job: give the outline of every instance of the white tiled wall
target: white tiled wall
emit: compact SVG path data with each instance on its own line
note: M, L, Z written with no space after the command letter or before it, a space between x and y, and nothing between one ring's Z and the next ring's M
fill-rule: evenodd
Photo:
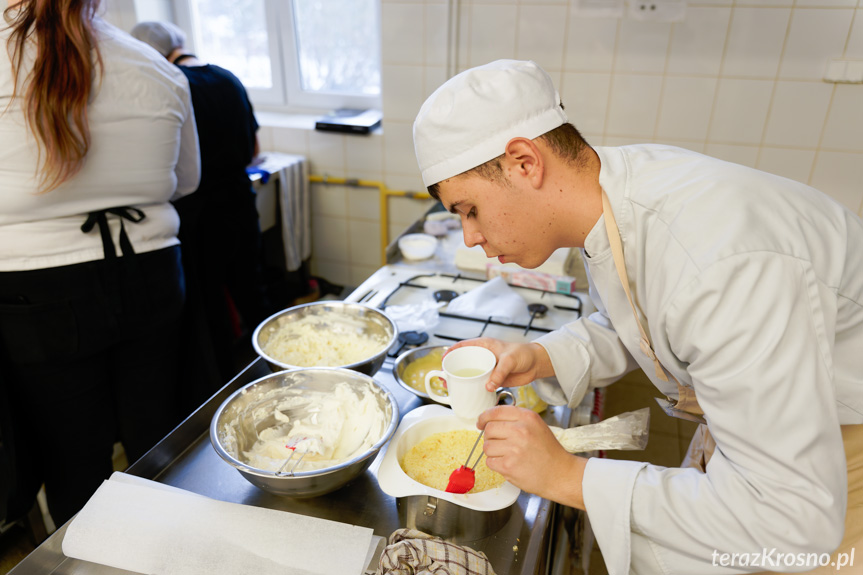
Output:
M448 77L447 64L452 58L458 71L499 58L533 59L543 66L556 82L570 118L593 145L620 145L642 142L668 143L782 175L817 187L863 216L863 85L834 84L821 81L828 58L863 59L863 0L689 0L683 22L640 21L628 18L589 18L579 11L579 0L459 0L454 54L449 54L449 0L381 0L384 131L367 137L314 132L312 119L283 121L259 113L261 148L308 156L313 174L381 181L395 190L422 190L411 138L411 123L423 100ZM357 285L380 265L381 231L378 192L373 188L339 187L313 185L313 272L339 284ZM159 19L171 11L167 0L106 0L107 19L127 30L139 19ZM389 199L388 234L393 239L429 207L432 202L398 197Z
M676 23L641 21L625 18L588 18L578 13L578 0L460 0L456 60L458 71L499 58L534 59L554 77L571 120L594 145L619 145L638 142L669 143L775 173L814 185L863 216L863 85L840 85L821 81L827 60L832 57L863 59L863 0L690 0L683 21ZM313 173L381 180L392 189L422 190L413 150L410 125L424 98L447 78L447 0L381 0L384 132L367 137L333 135L289 127L267 127L262 133L263 141L277 151L308 155ZM356 285L377 267L380 242L377 191L315 186L313 271L335 282ZM426 209L430 203L405 198L391 198L389 231L393 238Z

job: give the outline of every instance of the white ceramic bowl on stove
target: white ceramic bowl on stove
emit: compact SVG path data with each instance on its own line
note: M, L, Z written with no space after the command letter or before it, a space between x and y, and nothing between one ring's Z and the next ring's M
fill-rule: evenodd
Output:
M431 235L422 233L405 234L399 238L398 243L399 250L404 258L410 260L422 260L431 257L436 251L438 241L437 238Z
M429 496L477 511L494 511L506 508L514 503L520 494L520 489L506 481L499 487L473 494L457 494L439 490L422 484L412 479L403 470L399 462L411 448L432 434L462 429L476 430L475 424L456 417L452 410L441 405L432 404L422 406L407 413L402 419L392 438L386 447L386 451L376 473L380 487L386 493L394 497Z

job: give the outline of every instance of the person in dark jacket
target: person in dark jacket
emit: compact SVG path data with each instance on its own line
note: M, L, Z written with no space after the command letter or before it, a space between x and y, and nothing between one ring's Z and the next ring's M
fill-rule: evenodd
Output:
M178 66L189 81L200 143L202 175L200 185L193 197L183 198L175 204L181 218L180 236L188 284L187 319L189 354L185 369L187 382L184 403L188 409L194 409L215 392L235 374L233 345L238 336L235 309L246 330L251 330L267 316L270 310L263 289L261 258L261 234L254 192L245 169L259 152L256 134L258 126L246 89L235 75L224 68L203 62L185 48L185 33L171 22L150 22L138 23L131 31L132 36L154 48L170 62Z

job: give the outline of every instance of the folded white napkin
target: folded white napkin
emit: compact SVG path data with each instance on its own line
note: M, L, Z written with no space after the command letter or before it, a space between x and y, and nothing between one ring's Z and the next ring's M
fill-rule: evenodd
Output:
M494 320L507 324L514 323L526 324L530 319L530 314L527 309L527 302L506 283L501 276L486 282L481 286L453 299L444 310L449 313L484 319L490 317Z
M302 575L342 573L359 575L363 573L377 545L383 542L371 529L280 511L219 501L153 482L115 472L110 481L105 481L67 528L62 544L64 555L138 573L157 573L161 575L248 574L263 575L288 573Z

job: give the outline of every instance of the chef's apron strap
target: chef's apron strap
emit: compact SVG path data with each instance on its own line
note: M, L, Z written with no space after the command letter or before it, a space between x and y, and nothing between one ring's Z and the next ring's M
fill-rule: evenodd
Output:
M633 313L635 321L641 335L640 346L641 351L653 362L657 377L662 381L668 381L669 377L675 382L678 390L678 399L668 397L669 408L664 410L670 415L675 416L679 413L687 415L686 419L694 419L703 423L704 412L699 405L693 388L681 384L670 372L666 372L655 354L648 334L642 324L632 297L625 265L622 242L608 195L602 189L603 217L614 261L615 267Z
M716 445L715 441L706 424L702 424L697 427L681 464L682 468L694 468L706 473L707 464L715 451Z
M146 217L143 211L135 207L123 206L94 211L89 213L85 222L81 227L82 232L89 233L97 224L102 239L104 258L108 260L116 258L116 253L107 219L107 214L119 215L120 221L120 230L119 239L122 256L131 258L135 253L124 226L124 219L136 224Z
M678 388L678 399L673 402L674 409L695 415L701 416L705 415L698 402L694 389L692 387L683 385L672 375L671 376Z

